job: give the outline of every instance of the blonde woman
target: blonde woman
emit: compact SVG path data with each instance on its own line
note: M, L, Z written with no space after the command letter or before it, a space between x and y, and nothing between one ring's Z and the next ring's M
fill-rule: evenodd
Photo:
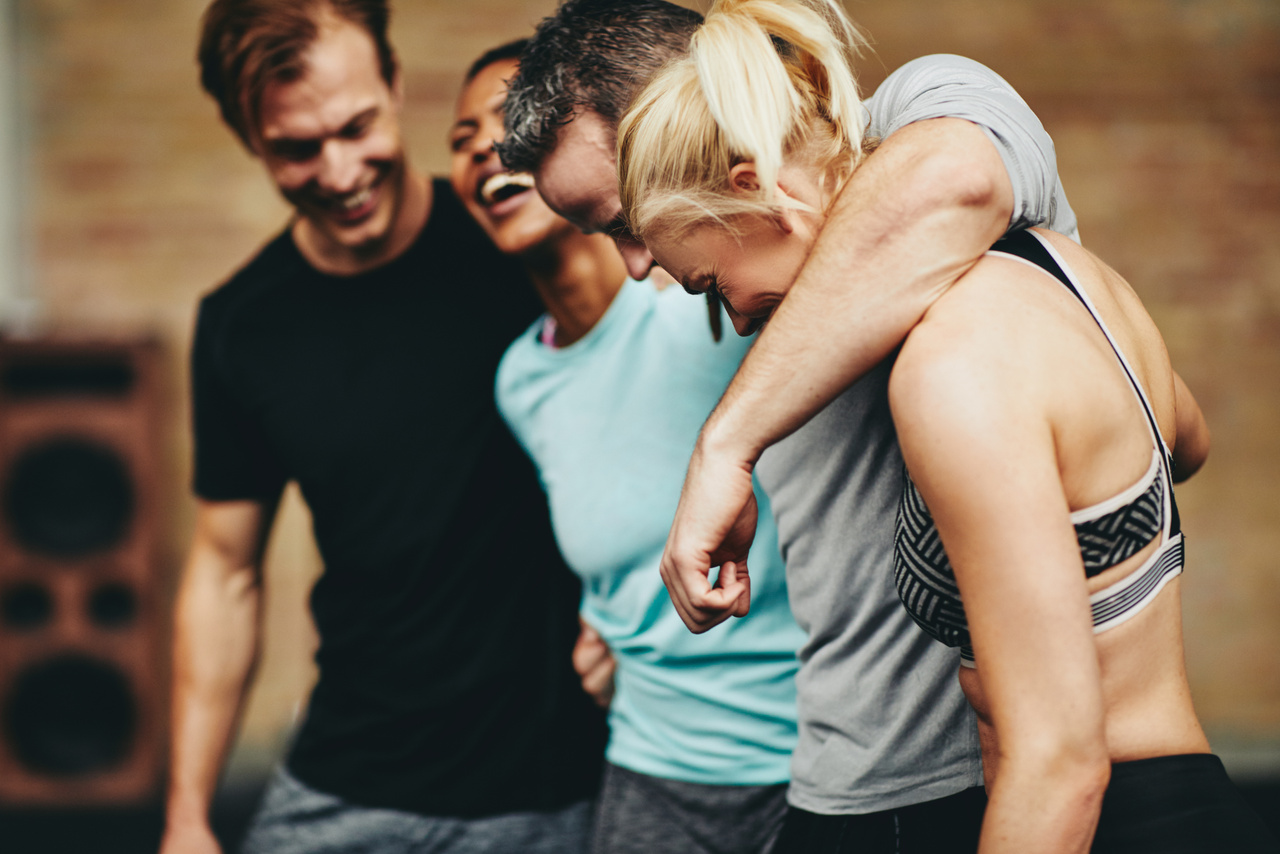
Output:
M878 408L890 407L909 474L901 490L893 567L854 565L886 588L894 581L910 616L935 638L963 649L959 683L978 716L989 802L982 828L981 852L1273 851L1275 846L1212 755L1192 707L1183 662L1179 601L1182 542L1172 491L1173 473L1190 476L1208 453L1208 432L1196 403L1172 369L1159 333L1123 279L1075 243L1050 231L1023 231L1000 242L927 311L890 366L850 387L833 411L859 414L842 436L829 419L823 424L836 455L869 442L881 450L864 467L897 468L898 457L885 451ZM721 0L695 35L688 58L673 63L638 97L619 128L618 159L622 208L632 229L688 291L717 293L743 335L763 324L785 294L822 224L824 209L862 159L866 118L851 68L858 35L837 3L820 0ZM744 525L727 535L717 586L662 567L672 599L690 627L704 628L748 608ZM913 660L887 644L875 650L880 666L898 665L904 686L921 677ZM789 837L785 828L780 850L864 850L847 843ZM856 612L869 639L891 618L872 606ZM864 595L876 587L848 572L840 581ZM908 715L886 695L886 715ZM823 687L857 694L858 684ZM812 580L788 577L793 590ZM803 627L814 615L796 612Z

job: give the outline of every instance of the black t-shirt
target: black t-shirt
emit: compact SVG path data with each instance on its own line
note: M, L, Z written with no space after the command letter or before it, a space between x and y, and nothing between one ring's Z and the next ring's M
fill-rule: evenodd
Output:
M379 269L349 278L324 275L305 262L286 230L200 305L193 353L195 492L206 500L276 499L286 481L296 479L314 517L314 533L326 567L310 598L319 636L319 681L287 765L302 782L357 803L454 817L554 808L591 795L597 786L605 734L603 716L583 693L570 663L580 589L555 548L545 499L531 464L502 424L493 400L494 376L501 354L540 311L532 288L518 266L497 252L442 181L435 181L431 218L411 249Z

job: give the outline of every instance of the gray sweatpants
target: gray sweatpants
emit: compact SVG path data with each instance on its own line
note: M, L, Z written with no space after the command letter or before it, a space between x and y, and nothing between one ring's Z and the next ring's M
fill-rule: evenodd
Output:
M474 819L432 817L396 810L359 806L308 787L281 767L272 779L242 847L243 854L397 854L585 854L591 818L591 802L584 801L556 812L512 813Z
M763 786L709 785L684 782L640 774L607 763L592 838L591 854L761 854L769 849L778 833L786 810L786 784Z

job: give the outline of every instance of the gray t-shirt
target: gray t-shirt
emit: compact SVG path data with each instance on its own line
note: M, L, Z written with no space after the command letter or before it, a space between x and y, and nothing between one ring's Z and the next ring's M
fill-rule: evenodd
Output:
M944 797L983 782L975 720L957 682L958 652L934 642L915 625L897 598L892 573L894 523L903 483L903 466L887 401L888 361L857 382L798 431L765 452L756 471L772 502L785 564L792 611L807 635L798 676L799 743L793 756L789 800L795 807L822 814L854 814L883 810ZM892 74L868 101L872 134L883 138L910 122L937 117L960 117L981 125L999 149L1011 177L1015 201L1011 226L1041 224L1075 238L1077 224L1057 177L1054 145L1033 112L1004 80L980 64L958 56L940 55L917 59Z

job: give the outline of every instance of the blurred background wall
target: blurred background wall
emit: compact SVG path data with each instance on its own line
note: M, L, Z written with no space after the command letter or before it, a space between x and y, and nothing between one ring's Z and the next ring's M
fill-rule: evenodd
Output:
M849 9L874 37L877 52L863 63L867 92L900 63L924 53L953 52L977 58L1007 78L1037 111L1057 143L1060 173L1080 221L1083 241L1133 282L1165 335L1174 363L1202 403L1215 439L1206 469L1178 492L1190 544L1184 607L1189 671L1200 716L1234 774L1280 777L1280 337L1280 3L1259 0L850 0ZM101 335L147 333L164 346L162 569L167 591L173 586L192 524L185 363L195 302L285 224L287 211L258 166L224 128L198 88L193 53L203 0L0 0L0 278L0 322L14 329ZM393 29L406 77L405 131L412 157L438 174L448 165L444 139L461 73L483 49L524 34L555 5L551 0L397 0ZM291 493L272 543L269 561L265 656L235 753L233 775L260 776L282 746L311 682L313 639L304 601L318 568L305 509Z

